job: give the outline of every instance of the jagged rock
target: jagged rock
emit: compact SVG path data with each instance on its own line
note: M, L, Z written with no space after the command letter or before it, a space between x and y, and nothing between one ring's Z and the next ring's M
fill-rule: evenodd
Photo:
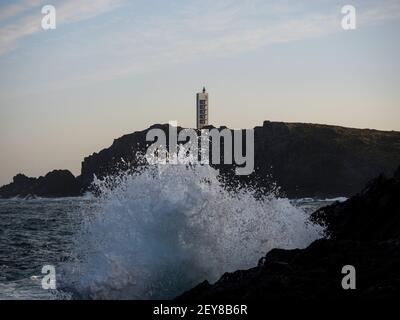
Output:
M274 300L287 301L291 299L303 301L310 300L351 299L355 300L376 299L397 299L400 293L400 181L398 177L399 169L393 178L379 177L370 182L362 192L343 203L337 203L313 213L313 220L325 224L330 238L317 240L307 248L291 250L273 249L260 259L257 267L225 274L219 281L212 285L205 281L176 299L181 300ZM341 285L341 281L344 276L341 272L344 265L353 265L356 270L356 290L344 290Z
M12 183L0 188L0 196L7 198L19 196L24 197L29 197L31 198L35 196L44 197L58 197L77 196L81 194L81 188L79 183L70 171L66 170L55 170L50 172L43 177L35 178L29 178L22 174L19 174L14 177Z
M255 169L252 175L239 177L233 175L233 166L229 165L216 166L219 170L227 183L250 184L258 189L267 192L276 185L280 187L282 194L290 198L303 197L318 197L322 198L354 195L370 179L381 172L387 174L391 173L400 161L400 132L363 129L355 129L324 125L313 124L276 122L264 121L263 126L254 128L255 148ZM150 143L146 141L146 133L153 128L159 128L168 133L168 124L156 124L145 130L132 133L115 140L110 147L86 157L82 163L81 175L73 182L70 176L69 186L64 195L60 186L54 194L65 196L76 194L76 189L80 189L80 194L89 189L95 175L100 179L121 170L135 168L138 164L136 156L138 151L144 153ZM24 193L34 193L21 186L25 183L30 186L37 185L25 176L16 176L13 186L0 188L0 196L5 197L14 196L20 191ZM41 192L48 194L53 194L45 185L41 184ZM215 128L209 125L209 129ZM183 128L178 127L178 131Z
M371 181L361 192L345 202L332 204L317 211L312 215L312 220L326 226L327 234L334 239L367 240L381 241L396 238L400 238L400 207L399 203L400 187L399 167L393 178L387 178L382 175Z
M352 196L362 188L366 182L380 173L391 174L400 161L400 132L381 131L365 129L356 129L325 125L296 123L270 122L266 120L262 127L254 127L255 149L255 170L253 174L247 177L229 177L245 183L251 183L261 189L269 189L274 181L281 189L283 194L290 198L301 197L323 197ZM88 187L92 181L94 175L100 178L119 170L135 164L136 151L145 151L148 144L145 140L147 131L151 128L160 128L168 133L168 125L153 125L148 129L127 135L115 140L111 147L85 158L82 164L81 180L84 187ZM220 167L223 174L231 172L229 166Z
M400 242L376 242L370 243L344 240L336 241L322 239L316 241L304 250L279 250L279 254L267 255L257 267L226 274L218 281L212 285L206 281L178 297L177 300L261 300L277 300L284 301L293 300L364 299L395 298L400 292ZM341 281L344 276L341 272L343 265L354 265L357 272L356 290L342 290Z

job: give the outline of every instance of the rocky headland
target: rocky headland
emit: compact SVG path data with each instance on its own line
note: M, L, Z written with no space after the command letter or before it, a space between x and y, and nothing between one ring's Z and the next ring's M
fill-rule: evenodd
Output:
M345 128L336 126L314 124L273 122L265 121L262 126L254 127L255 148L255 169L252 175L238 178L232 175L232 168L228 165L219 167L221 173L226 175L232 180L240 180L240 183L250 183L261 190L267 190L274 183L280 187L281 194L290 198L309 197L323 198L354 195L368 180L381 173L388 174L393 171L400 160L400 132ZM115 172L137 166L136 152L144 152L149 144L146 140L146 132L153 128L160 128L167 132L170 126L166 125L154 125L147 129L123 136L115 140L110 147L86 157L82 163L80 176L76 177L66 170L53 171L41 178L29 178L20 174L15 177L12 183L0 188L0 197L11 197L27 195L58 197L80 195L89 189L95 174L99 179Z

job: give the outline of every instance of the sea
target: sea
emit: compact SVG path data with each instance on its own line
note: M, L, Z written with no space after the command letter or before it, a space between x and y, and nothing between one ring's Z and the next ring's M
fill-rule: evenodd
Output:
M214 282L224 273L256 266L259 259L273 248L304 248L316 239L325 236L323 228L310 222L309 215L317 209L346 198L328 199L315 199L311 198L291 200L270 194L261 199L250 189L227 191L218 180L218 174L213 168L172 166L165 169L149 168L135 174L120 174L94 183L100 192L100 196L87 195L82 197L51 199L31 197L27 198L0 199L0 299L171 299L205 280ZM48 288L42 284L47 273L42 273L43 266L53 266L55 271L55 288Z

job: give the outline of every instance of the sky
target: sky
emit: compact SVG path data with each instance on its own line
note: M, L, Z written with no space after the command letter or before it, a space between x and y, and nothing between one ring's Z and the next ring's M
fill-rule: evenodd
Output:
M26 0L6 1L0 0L0 185L11 182L13 175L21 172L29 176L43 175L54 169L69 169L77 176L84 157L111 145L114 139L157 123L167 123L170 119L185 127L195 127L195 93L206 86L210 99L210 123L216 126L223 125L233 128L250 128L262 124L264 120L331 124L350 127L400 131L400 0L309 0L305 1L235 0L170 1L160 0ZM56 30L45 30L41 28L42 7L49 4L56 8ZM356 9L356 30L344 30L341 25L343 5L353 5Z

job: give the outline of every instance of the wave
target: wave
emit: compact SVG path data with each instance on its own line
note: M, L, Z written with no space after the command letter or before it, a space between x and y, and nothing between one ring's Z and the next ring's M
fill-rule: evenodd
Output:
M76 261L65 265L63 277L65 285L76 297L88 299L170 299L204 280L214 282L224 273L255 266L259 258L272 248L303 248L324 234L322 228L310 222L307 213L294 205L287 199L277 198L272 194L257 200L252 189L227 191L218 179L218 172L209 166L163 165L159 166L148 166L135 173L124 173L93 182L101 195L96 204L94 213L85 213L82 227L76 235L74 256Z

